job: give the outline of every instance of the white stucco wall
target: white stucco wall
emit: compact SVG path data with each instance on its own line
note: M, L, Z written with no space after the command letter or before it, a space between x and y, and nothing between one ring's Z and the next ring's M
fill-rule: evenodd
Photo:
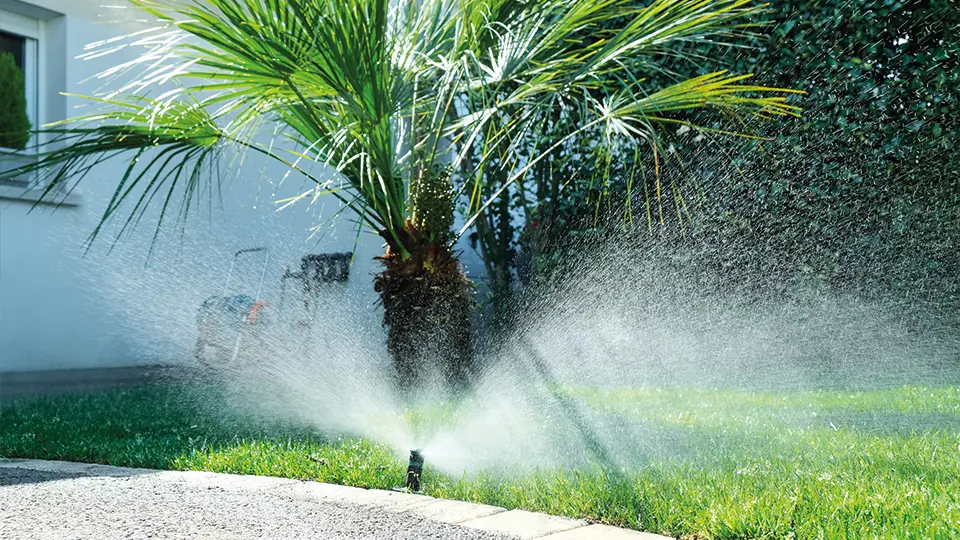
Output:
M121 366L145 363L187 361L194 338L195 311L205 297L222 292L222 278L236 249L265 245L272 249L265 297L276 301L279 278L286 264L296 269L302 254L353 250L356 234L351 220L341 219L311 239L309 230L334 212L339 202L328 196L313 207L302 204L278 213L274 201L298 192L303 186L295 176L278 189L270 184L284 175L282 167L263 170L266 163L250 156L241 167L228 167L234 175L227 186L222 209L192 217L182 239L172 231L161 238L151 259L146 258L156 222L148 219L107 256L108 238L85 257L81 257L83 241L95 226L123 171L122 162L102 167L79 186L79 205L68 208L39 207L31 212L32 203L0 199L0 371L16 371ZM86 44L124 32L122 28L104 22L122 19L115 11L105 12L97 0L31 0L33 4L65 15L46 22L45 61L47 65L41 89L41 120L47 122L76 114L77 100L58 97L58 92L91 93L100 83L80 83L117 60L117 56L88 61L75 60ZM380 314L370 280L377 269L372 258L382 251L380 238L365 232L360 238L348 288L350 305L360 310L359 318L378 331ZM257 274L251 264L241 265L233 291L251 292ZM0 0L1 9L23 9L25 4L12 0Z

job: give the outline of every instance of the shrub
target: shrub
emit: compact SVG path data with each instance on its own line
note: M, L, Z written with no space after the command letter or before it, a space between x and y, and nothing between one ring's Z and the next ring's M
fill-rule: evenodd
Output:
M697 262L726 277L727 287L755 286L764 295L803 283L899 304L905 321L918 326L960 325L960 204L960 44L955 35L960 15L952 0L897 1L893 0L788 0L773 3L759 22L779 23L749 51L700 47L689 52L704 56L704 71L721 68L757 73L758 84L804 89L804 118L761 131L774 139L763 143L717 138L708 145L692 131L671 141L683 162L682 168L671 158L662 160L660 181L689 195L679 213L670 190L652 204L654 235L635 235L632 241L647 243L656 251L667 241L691 250ZM577 225L565 234L575 236L590 228L597 211L590 205L564 206L565 221ZM610 200L624 200L631 162L618 163L623 186ZM647 231L644 200L634 201L641 231ZM622 223L623 210L611 212L614 224ZM657 213L661 204L668 212L663 226ZM653 182L652 163L646 163L648 185ZM645 194L642 186L631 185L632 193ZM715 127L743 130L742 124ZM678 220L689 226L678 230Z
M24 149L29 141L31 126L27 113L27 108L24 73L16 64L13 54L5 52L0 54L0 147L4 147L19 150Z

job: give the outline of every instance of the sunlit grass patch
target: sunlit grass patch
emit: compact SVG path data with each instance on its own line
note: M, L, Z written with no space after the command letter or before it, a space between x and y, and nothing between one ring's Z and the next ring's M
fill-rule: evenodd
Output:
M338 438L330 440L308 440L247 440L219 447L193 451L177 457L171 461L170 468L182 470L199 470L222 473L243 474L282 477L347 485L365 488L386 489L403 485L406 470L392 449L361 439Z
M960 413L956 412L957 389L918 386L851 393L835 391L799 392L742 392L726 390L672 389L575 390L568 393L599 417L640 423L651 447L636 450L616 449L616 467L585 463L559 463L547 468L515 470L510 463L462 476L441 474L426 463L424 490L429 495L590 519L655 532L711 538L849 537L949 537L960 533ZM276 476L382 489L403 485L406 451L361 438L325 433L232 409L214 387L185 386L146 388L5 401L0 410L0 456L110 463L114 465ZM453 408L444 406L404 411L400 418L428 434L460 418Z

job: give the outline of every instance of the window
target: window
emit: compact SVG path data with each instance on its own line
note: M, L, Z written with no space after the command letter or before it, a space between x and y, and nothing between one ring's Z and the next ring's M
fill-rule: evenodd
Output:
M22 67L27 108L27 117L34 129L47 123L65 118L67 113L66 99L61 93L68 89L66 78L67 60L66 19L64 15L36 5L27 1L15 0L0 0L0 50L12 54L17 66ZM17 201L38 202L44 187L39 182L39 175L22 175L11 181L0 181L0 205L12 200ZM0 148L0 169L7 170L34 162L36 144L51 142L47 136L41 134L32 136L25 151L18 151L7 148ZM44 203L74 206L78 204L79 198L77 194L65 190L53 203L44 199Z
M15 64L23 73L27 117L32 127L40 126L38 83L39 73L39 45L42 29L42 22L37 19L0 9L0 53L9 53L13 56ZM25 150L11 148L5 144L0 144L0 166L6 169L22 165L34 159L31 155L32 137ZM31 188L34 179L27 175L7 182Z
M15 34L0 31L0 53L6 52L13 54L16 65L22 70L24 70L24 59L26 47L26 38Z

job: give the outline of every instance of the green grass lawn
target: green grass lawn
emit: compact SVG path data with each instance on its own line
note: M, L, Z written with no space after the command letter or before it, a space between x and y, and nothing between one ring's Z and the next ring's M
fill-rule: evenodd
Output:
M960 387L908 387L860 392L821 391L757 392L680 389L571 390L567 393L602 417L644 425L653 444L625 469L613 471L594 466L526 471L480 471L468 477L448 477L428 468L424 474L426 494L589 519L665 534L703 538L907 538L960 537ZM402 484L406 465L394 450L370 441L319 434L296 426L265 422L227 408L215 389L196 386L169 386L48 397L8 399L0 407L0 457L85 461L125 466L270 475L387 489ZM661 437L671 444L656 444Z

